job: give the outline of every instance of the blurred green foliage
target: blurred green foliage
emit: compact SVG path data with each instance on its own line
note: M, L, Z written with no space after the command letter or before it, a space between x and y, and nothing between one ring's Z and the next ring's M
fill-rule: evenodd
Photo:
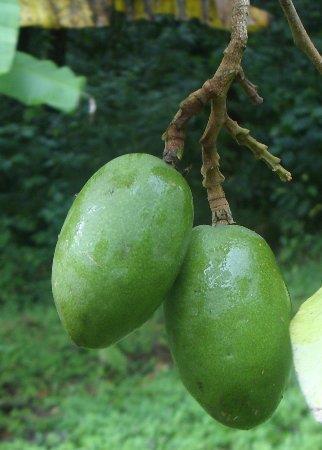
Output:
M174 371L166 344L161 311L151 320L116 346L101 350L85 350L72 345L61 325L53 305L30 304L23 307L8 303L2 307L0 323L0 450L37 450L44 449L67 450L268 450L322 450L321 425L314 422L293 377L278 410L268 422L250 431L239 431L226 428L212 420L189 395L181 384L178 374ZM287 270L286 275L293 297L302 296L307 297L320 285L321 263L303 269L301 277ZM303 291L303 278L311 280Z
M158 19L154 22L129 23L117 15L110 28L63 32L66 38L66 63L78 73L88 76L89 92L96 99L98 108L96 115L92 117L88 114L88 103L85 98L77 114L66 115L44 108L26 108L13 101L3 98L0 114L0 243L1 253L0 300L19 303L50 298L50 266L57 235L75 195L93 172L110 159L127 152L146 152L162 155L161 135L182 99L212 74L218 65L229 36L225 32L209 29L196 22L178 23L169 18ZM261 162L255 161L247 149L240 148L226 135L222 136L220 150L223 171L226 176L225 188L235 217L239 223L254 229L264 236L276 250L280 250L281 259L287 261L298 255L301 266L322 252L316 236L321 232L322 208L322 111L321 102L322 86L319 76L310 63L294 46L287 26L276 1L267 1L264 6L275 15L270 28L250 36L244 67L250 79L258 84L265 101L262 106L254 107L237 85L230 94L229 107L232 117L251 130L257 138L269 144L272 152L283 159L283 163L295 175L293 184L284 184ZM196 223L209 223L210 217L200 175L200 148L198 142L207 118L206 112L191 121L182 168L193 165L187 177L193 191L196 210ZM20 46L39 57L51 57L57 44L48 31L36 29L28 32L28 42L22 40ZM322 48L321 17L320 8L307 0L300 0L299 9L317 45Z

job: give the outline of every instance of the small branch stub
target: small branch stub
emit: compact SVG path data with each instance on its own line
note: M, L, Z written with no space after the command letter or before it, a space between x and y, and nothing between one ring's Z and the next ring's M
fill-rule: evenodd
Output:
M244 72L242 68L240 68L240 70L237 76L237 80L251 100L255 105L259 105L263 103L263 99L258 93L258 87L247 79Z

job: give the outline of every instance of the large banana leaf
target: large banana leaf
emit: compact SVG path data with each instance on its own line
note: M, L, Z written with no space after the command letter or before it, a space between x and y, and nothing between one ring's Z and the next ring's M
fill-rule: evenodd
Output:
M153 20L154 15L163 14L175 15L180 20L195 18L213 27L226 29L229 25L233 0L109 0L20 0L22 8L21 25L26 26L32 26L36 25L48 28L58 28L62 27L73 28L100 26L105 26L110 23L112 10L125 13L131 20L143 19ZM250 29L258 29L268 25L270 18L269 13L251 6L250 13Z
M53 62L46 60L39 60L30 55L20 52L16 52L11 69L9 72L0 76L0 93L10 96L28 105L35 105L46 104L66 112L72 111L78 104L85 81L85 77L76 76L68 67L59 68Z
M18 36L20 20L20 6L18 0L0 0L0 74L7 72L10 68L14 57Z

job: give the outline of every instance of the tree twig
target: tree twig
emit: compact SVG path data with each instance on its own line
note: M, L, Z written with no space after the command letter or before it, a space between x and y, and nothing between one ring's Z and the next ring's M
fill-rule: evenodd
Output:
M191 117L199 113L207 102L217 97L225 99L231 84L240 70L240 66L243 54L247 41L247 24L249 4L249 0L235 0L231 19L232 29L230 42L224 53L223 58L216 72L213 77L205 82L201 88L193 92L181 103L178 111L175 115L163 136L165 143L163 158L167 163L175 165L181 158L184 148L185 134L186 126Z
M314 45L304 27L298 14L292 1L293 0L279 0L281 6L285 15L292 33L293 39L295 44L300 50L306 54L313 64L316 67L320 74L322 74L322 57L321 55Z
M262 104L264 100L263 99L258 93L258 87L246 78L244 71L241 67L240 70L236 78L236 79L242 87L247 95L249 96L251 100L254 104L258 105Z
M233 5L231 24L232 29L230 42L225 50L221 63L212 78L206 81L201 88L191 93L182 103L163 136L165 143L163 158L168 163L174 165L181 159L184 147L186 127L191 117L199 113L206 104L211 100L211 111L207 126L200 141L202 145L202 158L203 162L201 172L203 176L203 184L207 191L208 199L212 214L212 221L213 225L234 223L232 215L222 187L224 177L220 171L217 147L217 140L222 127L225 126L232 136L240 145L244 145L251 149L256 158L261 159L284 181L292 180L291 174L281 166L280 159L270 153L267 146L259 142L250 135L250 131L241 127L228 116L226 103L227 95L232 83L236 79L254 103L260 104L263 100L258 93L256 86L247 79L241 66L243 54L248 39L247 28L249 0L234 0Z
M233 120L227 115L225 121L225 127L239 145L245 146L249 148L253 153L256 159L260 159L264 161L279 177L283 181L287 182L292 180L292 174L288 171L280 164L281 160L273 155L268 151L268 146L258 141L252 137L249 130L240 126L239 126L237 122Z
M232 15L232 31L230 43L225 51L222 62L213 78L218 84L217 91L214 92L211 103L211 111L207 126L201 139L202 149L202 158L203 162L201 172L203 176L203 184L207 191L209 205L212 212L212 225L227 224L233 224L234 222L231 211L222 186L224 179L219 167L219 155L217 149L217 139L226 119L227 109L226 103L227 93L235 77L240 73L242 56L247 42L247 30L248 10L249 2L245 0L241 1L236 0L234 4Z
M203 185L207 190L207 195L209 204L212 214L212 225L229 224L234 224L234 222L231 211L222 186L225 179L221 172L219 163L220 159L217 149L217 139L221 128L225 122L226 112L226 105L219 102L211 101L211 111L206 128L200 141L202 145L202 160L203 162L201 172L203 176Z

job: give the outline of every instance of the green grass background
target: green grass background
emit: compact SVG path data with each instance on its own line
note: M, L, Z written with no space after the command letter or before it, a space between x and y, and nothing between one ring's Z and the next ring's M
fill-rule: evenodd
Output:
M0 351L1 363L0 386L0 450L35 450L44 449L67 450L265 450L322 450L322 426L314 422L308 411L293 374L283 400L271 420L251 431L231 430L213 421L186 392L170 359L166 346L161 311L143 327L112 349L95 351L80 349L72 345L61 326L53 304L40 305L34 304L20 308L8 304L2 307L0 322ZM321 283L322 261L317 261L284 269L296 309L302 300L313 293Z

